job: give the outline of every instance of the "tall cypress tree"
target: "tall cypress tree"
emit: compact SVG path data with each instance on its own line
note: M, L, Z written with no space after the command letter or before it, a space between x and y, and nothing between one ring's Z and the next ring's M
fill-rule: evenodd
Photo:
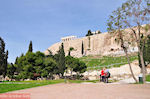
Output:
M2 75L4 70L4 63L5 49L5 45L4 41L0 36L0 75Z
M82 56L84 53L84 47L83 42L82 40L81 52Z
M15 60L15 64L19 63L18 62L18 55Z
M5 77L7 73L7 69L8 63L7 61L8 57L8 51L7 49L4 59L4 69L3 76Z
M64 46L62 42L59 52L59 55L58 68L61 75L62 77L66 68L65 63L65 57Z
M31 40L30 42L28 52L32 52L33 51L32 42Z
M4 40L0 37L0 75L3 75L5 77L7 69L7 62L8 56L8 52L9 51L5 52L5 44Z

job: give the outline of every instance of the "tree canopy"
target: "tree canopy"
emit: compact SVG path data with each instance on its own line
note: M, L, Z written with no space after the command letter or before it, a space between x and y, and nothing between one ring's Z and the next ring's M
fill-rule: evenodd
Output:
M86 36L90 36L93 35L91 31L92 30L88 30L87 34L86 35Z

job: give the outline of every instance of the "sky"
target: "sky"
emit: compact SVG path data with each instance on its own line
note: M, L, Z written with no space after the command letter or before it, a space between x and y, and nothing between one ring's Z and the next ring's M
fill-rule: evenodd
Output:
M9 55L8 62L14 62L17 56L19 56L23 53L27 52L30 41L32 41L33 45L33 50L34 52L39 51L43 52L54 43L60 42L60 38L63 37L67 36L74 35L78 37L82 37L86 35L86 34L89 29L92 31L100 30L102 32L106 32L107 30L107 21L109 18L109 14L110 16L112 11L113 11L122 4L125 0L0 0L0 35L4 40L6 44L6 50L10 51L9 52Z

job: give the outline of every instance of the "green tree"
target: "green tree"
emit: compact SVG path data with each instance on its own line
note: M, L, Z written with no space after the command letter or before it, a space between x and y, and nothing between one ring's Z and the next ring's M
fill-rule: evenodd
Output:
M16 68L16 73L18 74L23 71L23 67L27 64L26 57L22 54L20 57L16 58L15 64L14 65Z
M64 46L62 42L58 55L59 54L58 68L61 75L59 76L63 76L64 73L66 68L65 63L65 57Z
M53 75L54 74L58 73L58 69L59 70L57 65L56 65L57 63L53 57L45 56L44 53L43 53L39 51L35 52L37 53L29 52L27 52L24 56L23 53L20 57L16 58L16 61L14 65L16 68L15 73L16 71L18 75L15 77L19 80L20 79L37 79L37 77L51 78ZM59 60L59 57L58 58Z
M42 67L42 71L41 75L42 77L51 78L52 80L53 74L56 74L58 69L57 66L57 64L55 60L49 57L48 57L44 59L44 67Z
M74 65L73 63L75 59L71 56L68 56L64 59L66 59L66 66L67 70L70 70L71 72L71 76L73 71Z
M18 74L17 78L20 79L28 79L26 78L33 79L34 77L34 73L36 72L35 67L35 63L36 57L35 53L29 52L27 52L24 56L20 56L17 60L17 64L15 64L17 74Z
M81 52L82 56L84 53L84 47L83 42L82 40Z
M8 55L8 51L5 52L5 44L4 40L0 37L0 75L3 75L5 78L7 71L7 63Z
M80 59L76 59L75 64L74 62L75 66L73 69L73 71L77 72L78 73L84 73L86 71L87 67L85 63L81 61L78 60Z
M32 42L31 40L30 42L28 52L32 52L33 51Z
M14 79L15 78L14 74L16 70L16 68L13 64L13 63L9 64L8 65L7 71L7 75L10 79Z
M18 55L15 60L15 64L17 64L18 59Z
M78 74L82 73L86 71L87 67L85 63L81 61L78 60L80 59L74 58L71 56L67 56L66 59L66 63L67 69L71 71L71 76L73 71L78 73Z
M3 76L5 77L7 73L7 69L8 63L7 61L8 57L8 50L7 50L5 55L4 62L4 72Z
M88 30L88 34L87 32L86 36L90 36L93 35L91 31L92 30Z
M71 56L71 51L75 50L74 49L73 47L70 47L68 52L68 56Z

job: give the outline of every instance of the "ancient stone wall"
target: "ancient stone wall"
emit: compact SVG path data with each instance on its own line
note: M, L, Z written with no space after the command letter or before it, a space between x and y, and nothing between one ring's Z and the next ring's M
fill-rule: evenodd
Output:
M116 51L121 51L120 45L119 45L115 42L114 38L110 36L110 33L109 35L106 31L106 33L103 33L90 36L79 38L69 40L65 41L62 41L58 43L53 44L53 45L48 48L53 54L56 54L59 49L59 48L62 42L63 44L64 42L64 50L67 56L68 54L69 48L71 47L75 48L73 49L75 50L71 51L71 55L77 57L79 57L84 56L81 53L81 49L82 43L83 41L84 49L84 55L105 55L111 54L115 52ZM47 55L48 54L48 50L47 49L44 53Z
M78 38L75 36L70 36L62 38L61 39L62 41L58 43L54 44L48 48L48 49L52 51L53 54L56 54L59 49L61 43L64 43L64 50L67 56L70 47L73 47L74 49L71 53L72 56L79 57L84 56L81 53L82 41L84 45L84 55L109 55L124 54L123 50L120 46L120 44L116 43L116 40L114 39L118 39L120 38L116 38L118 34L117 33L113 33L116 35L112 35L111 33L107 33L107 32L105 33L97 34L90 36L79 38ZM125 30L123 33L122 31L125 43L126 44L128 48L128 52L137 52L138 50L136 46L134 37L132 37L133 35L132 31L129 29L125 29ZM145 35L150 35L150 31L146 32L143 30L140 32L143 33ZM48 50L47 49L44 53L47 55L48 54ZM133 27L134 30L137 30L137 27ZM144 27L147 25L141 25ZM128 44L129 42L131 43L130 45Z

